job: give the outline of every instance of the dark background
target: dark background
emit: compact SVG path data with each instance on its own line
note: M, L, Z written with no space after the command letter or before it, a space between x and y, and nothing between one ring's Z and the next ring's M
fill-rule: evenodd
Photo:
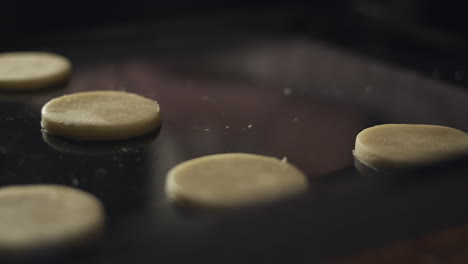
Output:
M18 1L2 1L0 28L2 35L1 47L9 48L32 42L38 37L57 32L70 32L105 26L112 26L180 20L197 17L227 16L227 31L232 30L232 22L228 22L230 16L244 17L243 23L250 21L257 23L265 14L280 13L290 14L285 23L264 26L262 30L279 31L304 34L320 38L386 61L415 69L436 78L457 83L466 83L464 62L466 54L465 49L468 34L466 14L467 5L464 1L420 0L405 1L401 0L393 1L383 0L375 1L361 0L297 1L186 1L179 0L167 1L134 0L130 1L38 1L20 0ZM193 30L188 24L185 31ZM250 30L244 27L239 30Z

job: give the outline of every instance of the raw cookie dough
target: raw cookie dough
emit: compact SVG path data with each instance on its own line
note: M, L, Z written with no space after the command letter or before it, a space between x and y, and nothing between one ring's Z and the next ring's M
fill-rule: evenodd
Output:
M0 53L0 89L9 90L26 90L46 88L66 80L70 74L71 68L71 64L69 60L62 56L44 52L9 52L7 53Z
M59 97L48 102L42 109L42 119L41 124L43 129L52 134L72 139L83 141L105 141L126 139L139 136L150 133L158 128L160 124L160 108L157 102L139 95L131 93L115 91L94 91L71 94Z
M267 202L291 196L305 191L307 187L307 180L304 174L289 163L275 158L251 154L235 153L206 156L183 162L171 169L168 173L166 183L166 193L171 200L185 204L208 208L228 208Z
M0 257L10 257L33 250L60 247L72 246L85 241L97 235L104 225L105 215L103 207L98 199L92 195L78 189L57 185L21 185L21 186L0 187Z
M415 167L432 163L439 162L461 157L468 154L468 135L460 130L442 126L430 125L398 124L386 124L368 128L362 131L357 135L355 145L354 155L357 160L367 166L375 170L394 170L411 167Z

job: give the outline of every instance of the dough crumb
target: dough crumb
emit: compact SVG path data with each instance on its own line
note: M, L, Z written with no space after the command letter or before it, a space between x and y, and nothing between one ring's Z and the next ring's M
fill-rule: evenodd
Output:
M77 178L73 178L72 180L72 184L73 186L77 186L79 183L78 179Z

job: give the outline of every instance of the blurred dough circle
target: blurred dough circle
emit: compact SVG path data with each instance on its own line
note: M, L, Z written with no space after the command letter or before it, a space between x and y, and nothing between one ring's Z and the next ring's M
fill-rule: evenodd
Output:
M171 169L168 173L166 183L166 192L169 198L175 202L197 207L214 208L229 208L268 202L298 194L306 190L307 186L307 179L303 173L287 162L274 158L260 155L236 153L205 156L184 162Z
M21 185L21 186L0 187L0 254L8 256L37 249L71 246L91 238L98 234L103 227L105 219L104 209L99 200L92 195L78 189L57 185Z
M55 54L43 52L9 52L7 53L0 53L0 89L9 90L26 90L46 88L66 80L71 72L71 64L69 60L62 56Z
M462 131L448 127L433 125L399 124L387 124L371 127L363 130L356 136L354 155L358 161L375 170L393 170L424 165L431 163L444 161L460 157L464 155L468 154L468 135Z
M42 119L41 124L43 129L49 133L67 138L83 141L100 141L119 140L131 138L147 134L157 129L160 123L160 108L157 102L139 95L131 93L116 91L93 91L91 92L84 92L67 95L56 98L48 102L42 109Z

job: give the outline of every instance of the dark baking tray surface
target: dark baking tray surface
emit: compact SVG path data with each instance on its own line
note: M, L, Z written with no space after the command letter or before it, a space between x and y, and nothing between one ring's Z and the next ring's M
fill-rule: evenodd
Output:
M400 67L393 66L310 36L283 32L277 24L288 17L274 16L257 27L249 21L218 16L212 19L201 19L119 26L88 31L47 35L12 47L21 49L57 52L70 58L75 66L69 83L41 92L0 94L0 185L39 183L57 183L84 189L98 196L105 204L109 217L108 228L102 239L86 248L71 252L53 252L22 260L27 263L234 263L268 262L273 263L313 263L355 254L365 249L384 247L400 240L409 239L465 223L468 218L467 168L463 161L422 169L397 178L359 173L354 166L352 151L356 134L368 126L384 123L424 123L445 125L468 131L467 112L467 93L462 89ZM181 161L205 155L226 152L246 152L287 158L310 177L310 191L303 196L269 205L224 213L195 212L172 207L164 197L165 172ZM116 143L78 143L41 133L40 111L43 104L55 96L86 90L122 90L137 93L160 101L163 123L160 130L148 136Z

